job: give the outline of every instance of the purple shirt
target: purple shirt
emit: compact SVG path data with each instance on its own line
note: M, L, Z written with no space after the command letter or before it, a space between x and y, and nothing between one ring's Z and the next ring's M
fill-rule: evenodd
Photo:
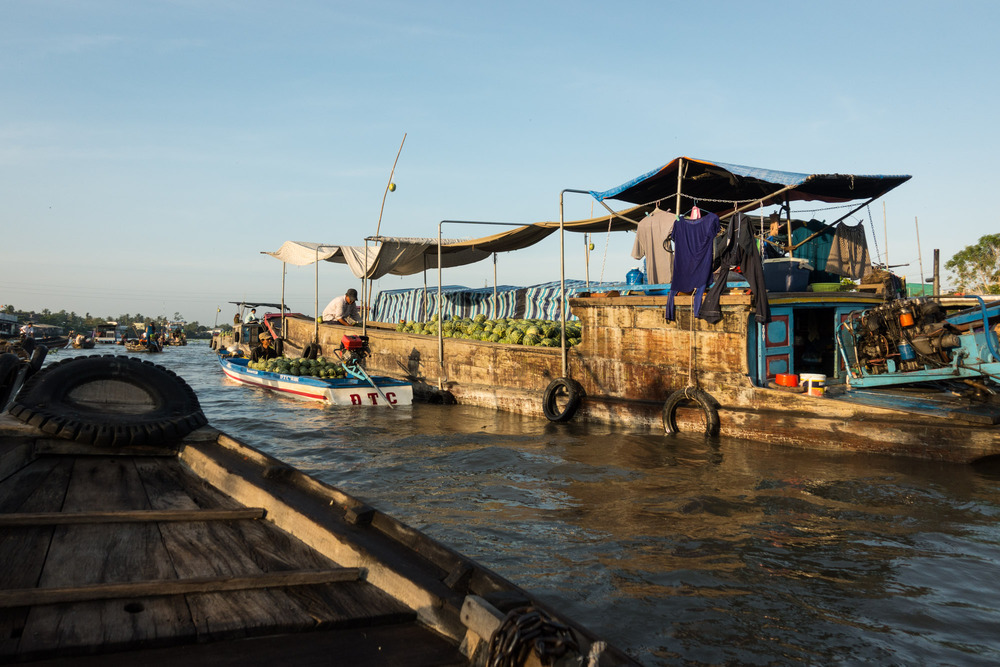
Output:
M674 258L674 272L665 315L668 320L674 320L674 295L679 292L695 292L693 302L693 314L697 316L701 303L701 298L712 276L713 248L714 240L721 228L719 217L713 213L704 213L702 217L696 220L679 217L673 226Z

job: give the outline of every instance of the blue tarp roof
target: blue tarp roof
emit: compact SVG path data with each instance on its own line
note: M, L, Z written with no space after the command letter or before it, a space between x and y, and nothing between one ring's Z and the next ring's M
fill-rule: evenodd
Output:
M612 199L638 204L648 204L675 196L677 192L678 169L682 159L684 167L681 189L683 195L690 200L712 200L728 202L749 202L766 198L790 186L791 190L780 195L782 201L786 195L791 200L816 200L828 202L842 202L879 197L909 179L909 175L814 174L781 171L682 157L609 190L589 192L597 200Z

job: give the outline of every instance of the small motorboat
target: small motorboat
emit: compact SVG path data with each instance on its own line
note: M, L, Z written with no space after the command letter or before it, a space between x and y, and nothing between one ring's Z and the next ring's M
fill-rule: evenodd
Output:
M368 375L361 363L370 353L366 336L344 336L340 348L336 353L337 364L342 368L344 377L331 378L300 374L303 363L306 369L315 360L291 360L294 369L289 372L275 372L251 367L248 358L225 351L219 354L219 361L226 376L240 383L271 390L298 398L325 402L331 405L356 406L384 406L411 405L413 398L413 388L410 382L385 376Z

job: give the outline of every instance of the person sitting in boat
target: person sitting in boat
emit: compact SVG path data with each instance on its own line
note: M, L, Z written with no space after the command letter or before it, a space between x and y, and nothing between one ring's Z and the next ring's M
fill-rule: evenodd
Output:
M322 314L322 319L324 323L333 324L340 324L346 326L356 326L360 317L360 313L357 304L357 291L352 288L347 290L344 296L335 298L327 305Z
M30 321L20 329L21 347L29 355L34 351L35 343L34 337L35 331L32 320Z
M786 255L784 248L787 242L787 236L781 233L780 224L776 214L772 214L769 230L764 247L764 259L780 258Z
M245 315L244 324L257 323L256 309L252 308L246 316Z
M275 358L278 356L276 350L271 346L272 338L269 332L264 332L259 335L260 344L252 350L250 362L255 362Z

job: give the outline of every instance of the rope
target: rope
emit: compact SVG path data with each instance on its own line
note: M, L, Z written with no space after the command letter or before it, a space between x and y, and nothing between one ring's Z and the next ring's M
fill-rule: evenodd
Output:
M613 216L609 216L608 225L608 230L606 236L604 252L602 260L602 265L599 282L604 283L604 275L609 246L610 242L610 238Z
M877 263L882 264L881 260L880 251L877 244L877 236L871 214L870 207L869 205L867 208L869 220L872 232L872 237L875 247Z
M685 388L685 396L690 398L687 392L689 387L696 387L694 376L695 339L694 338L694 307L695 291L692 295L690 319L689 338L689 357L688 380L688 384Z

